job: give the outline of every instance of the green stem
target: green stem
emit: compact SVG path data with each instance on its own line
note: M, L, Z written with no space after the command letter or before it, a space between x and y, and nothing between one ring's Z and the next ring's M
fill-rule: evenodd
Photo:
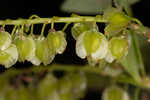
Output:
M70 23L66 23L62 30L64 32L66 30Z
M80 22L91 22L95 21L98 22L105 23L108 21L106 20L102 17L99 17L99 19L95 17L87 16L81 16L79 17L58 17L55 19L55 23L65 23ZM25 19L11 20L0 20L0 24L1 26L4 22L5 24L6 25L20 25L24 23L25 24L39 24L48 23L46 24L51 23L52 23L53 18L37 18L33 19Z
M143 25L141 21L140 21L136 18L132 18L130 19L140 25Z
M33 31L34 25L32 23L30 33L31 37L33 35Z
M13 37L17 27L17 25L15 25L11 33L12 38Z
M43 37L44 36L44 32L46 25L46 23L44 23L42 27L41 34L40 36Z
M141 100L139 98L140 88L136 88L135 91L134 100Z

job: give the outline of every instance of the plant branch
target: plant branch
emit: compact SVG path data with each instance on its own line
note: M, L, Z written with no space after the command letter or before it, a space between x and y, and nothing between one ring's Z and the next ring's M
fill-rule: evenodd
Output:
M100 22L104 23L108 21L106 20L101 16L98 17L100 18L88 16L77 16L75 17L55 17L55 23L64 23L79 22L94 22L92 21ZM30 24L40 24L47 23L47 24L52 22L54 20L51 18L37 18L33 19L24 19L10 20L11 19L4 20L0 20L0 25L4 25L2 24L9 25L15 25Z

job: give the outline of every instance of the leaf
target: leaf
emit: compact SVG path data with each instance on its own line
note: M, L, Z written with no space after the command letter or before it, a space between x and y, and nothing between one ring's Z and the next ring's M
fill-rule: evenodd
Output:
M126 71L137 81L139 81L137 82L141 81L141 78L139 72L140 74L140 71L144 73L144 67L142 59L140 50L139 49L139 45L136 37L133 31L129 31L128 33L128 37L130 41L130 46L128 55L123 59L122 58L121 63Z
M63 11L71 13L75 13L90 14L97 14L95 13L99 14L102 13L104 9L111 6L112 4L112 0L64 0L66 1L62 4L61 9Z

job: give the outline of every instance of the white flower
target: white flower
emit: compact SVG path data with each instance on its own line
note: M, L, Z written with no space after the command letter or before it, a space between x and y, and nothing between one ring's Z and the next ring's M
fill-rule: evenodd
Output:
M16 46L13 44L11 44L8 48L3 51L0 51L0 64L4 65L7 69L8 68L15 64L17 62L18 58L18 52Z
M79 57L83 59L87 57L88 56L90 56L93 60L97 60L102 59L106 56L108 49L108 44L107 40L103 34L102 33L91 30L90 31L86 31L81 34L77 39L76 46L76 53Z

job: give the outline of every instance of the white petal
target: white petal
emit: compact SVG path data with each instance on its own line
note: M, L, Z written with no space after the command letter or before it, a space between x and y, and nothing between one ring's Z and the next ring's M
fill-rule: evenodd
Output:
M26 56L26 60L31 61L35 56L36 45L32 37L28 37L26 38L30 44L30 52L29 50L30 53Z
M95 60L102 59L106 56L106 55L108 51L108 42L106 38L105 38L103 34L103 38L98 49L95 53L92 53L91 57L93 57L91 58Z
M112 63L115 59L114 55L113 57L110 51L109 49L106 55L105 60L110 63Z
M61 47L56 51L58 54L62 54L65 50L67 45L67 42L64 37L63 40L61 42Z
M31 62L31 63L37 66L40 65L41 61L42 60L40 60L35 56L30 60Z
M83 59L86 58L87 54L85 48L83 44L83 38L85 34L85 32L83 33L77 38L76 47L76 53L79 57Z

